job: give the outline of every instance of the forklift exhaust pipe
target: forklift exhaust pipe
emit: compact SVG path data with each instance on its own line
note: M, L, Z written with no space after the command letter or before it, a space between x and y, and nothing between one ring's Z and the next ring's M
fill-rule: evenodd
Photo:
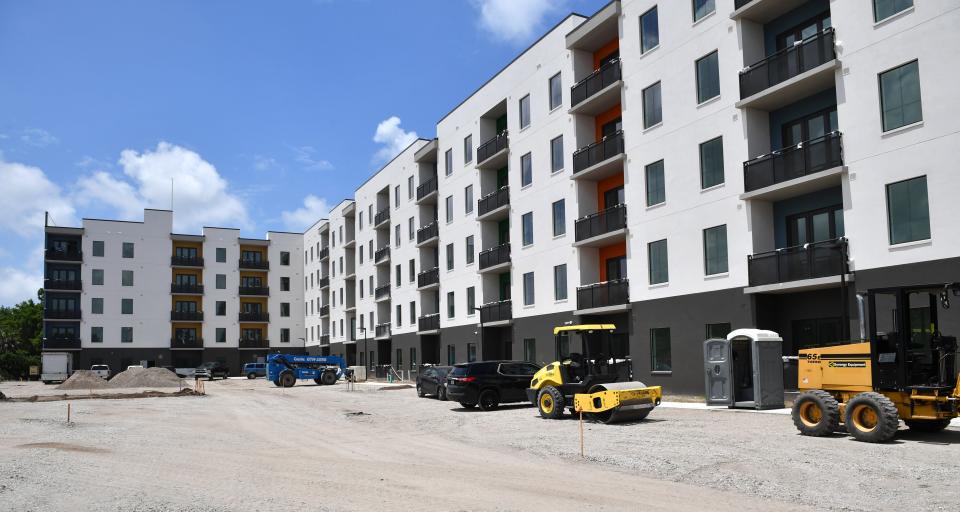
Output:
M856 297L857 301L858 315L858 320L860 339L862 341L867 339L865 323L865 304L864 306L865 299L863 294L857 294Z

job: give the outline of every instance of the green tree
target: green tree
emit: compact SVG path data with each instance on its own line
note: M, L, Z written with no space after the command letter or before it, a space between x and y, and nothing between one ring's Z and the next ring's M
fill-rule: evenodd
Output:
M8 379L27 378L30 365L39 365L42 342L43 324L43 294L41 289L38 293L38 301L28 300L11 307L0 307L0 379Z

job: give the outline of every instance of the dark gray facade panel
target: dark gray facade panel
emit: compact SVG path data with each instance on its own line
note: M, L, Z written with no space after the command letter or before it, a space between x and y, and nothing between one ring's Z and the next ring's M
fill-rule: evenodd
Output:
M420 354L420 341L419 336L415 333L408 333L404 334L392 335L392 350L393 352L391 361L393 361L395 367L397 366L396 353L398 349L402 351L402 361L398 370L413 370L416 368L411 365L410 352L410 348L415 348L417 352L417 364L422 363L422 358Z
M898 286L941 284L949 282L960 282L960 258L950 258L938 260L928 261L874 269L856 270L856 289L861 292L871 289Z
M448 346L455 346L455 363L467 362L467 345L470 343L477 343L479 348L479 329L477 325L465 325L445 328L441 329L440 338L440 363L444 365L448 363Z

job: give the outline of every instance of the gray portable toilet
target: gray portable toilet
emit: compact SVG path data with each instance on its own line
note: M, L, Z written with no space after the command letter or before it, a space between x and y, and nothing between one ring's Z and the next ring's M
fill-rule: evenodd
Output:
M711 405L725 405L732 408L739 407L762 409L784 408L783 386L782 339L777 332L755 329L739 329L730 333L726 339L709 339L704 342L704 357L706 404Z

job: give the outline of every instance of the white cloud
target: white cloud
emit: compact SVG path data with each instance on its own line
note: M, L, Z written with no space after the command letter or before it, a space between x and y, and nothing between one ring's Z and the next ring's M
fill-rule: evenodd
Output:
M294 159L299 163L303 169L312 171L321 170L328 170L333 169L333 165L329 161L322 159L315 158L316 150L313 146L305 145L290 148L294 151Z
M23 270L11 267L0 267L0 279L4 284L0 288L0 305L13 305L25 300L30 299L37 300L37 293L38 289L42 288L42 273L38 272L24 272Z
M41 148L56 144L59 142L58 138L53 135L49 132L40 128L27 128L22 130L19 139L24 143L36 147Z
M7 199L0 210L0 230L10 231L22 237L42 236L44 221L44 212L48 211L56 225L67 226L75 225L75 210L68 198L64 197L59 187L48 179L44 172L39 168L22 164L0 160L0 180L4 185L4 195Z
M275 158L257 154L258 155L253 155L253 166L256 171L266 171L278 169L282 167Z
M325 217L330 210L330 204L324 199L311 194L304 198L303 202L303 206L292 211L283 211L281 215L284 226L287 230L297 232L302 232L318 220Z
M480 12L479 26L497 39L515 44L529 41L535 33L539 33L546 17L550 14L562 9L566 9L566 1L546 0L473 0L473 4Z
M387 119L379 123L374 134L373 141L384 146L375 153L375 159L383 162L391 159L416 140L418 136L414 131L407 132L400 127L401 119L396 116L392 116Z

